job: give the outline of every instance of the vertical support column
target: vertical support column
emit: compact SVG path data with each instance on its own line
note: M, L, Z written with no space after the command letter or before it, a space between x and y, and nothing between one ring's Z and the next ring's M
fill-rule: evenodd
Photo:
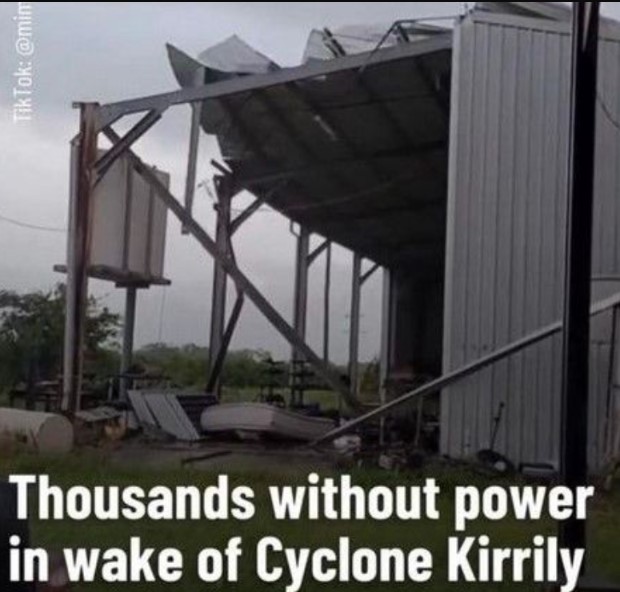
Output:
M359 397L359 351L360 329L361 294L362 278L362 257L356 253L353 256L352 281L349 344L349 367L350 389L354 397Z
M214 263L214 273L211 316L209 347L209 375L213 372L218 356L224 341L226 307L227 275L221 263L216 259ZM214 178L218 202L216 206L217 215L216 244L219 251L229 253L232 191L231 178L224 176L218 176ZM221 395L221 385L218 380L214 394Z
M392 289L391 275L389 270L383 269L382 304L381 328L380 355L380 389L381 405L385 404L387 401L386 383L388 378L391 362L392 318Z
M307 313L308 285L310 245L310 233L301 226L297 240L293 311L293 327L296 333L301 339L305 341L306 335ZM292 358L291 369L291 373L301 373L303 369L301 363L305 357L293 346L291 354ZM290 383L291 387L291 403L294 405L302 401L295 401L295 396L299 389L297 388L303 384L303 378L292 375Z
M121 361L121 374L119 398L124 402L127 398L127 391L129 387L129 380L126 376L133 361L135 326L137 295L137 287L129 286L126 290L125 310L123 332L122 356Z
M192 112L190 132L188 161L186 177L185 196L184 204L187 212L192 215L195 192L200 133L200 125L202 113L202 102L197 102L190 105ZM201 67L194 72L193 86L197 87L203 85L205 80L205 69ZM182 226L182 233L187 235L188 231L186 227Z
M293 326L299 337L305 340L306 334L307 312L308 288L308 277L309 265L308 261L310 248L310 233L305 229L301 227L297 242L294 295L294 313ZM292 356L294 360L302 359L299 353L294 347L292 350Z
M97 134L96 129L97 105L92 103L80 104L80 130L78 136L73 140L71 150L70 205L67 260L67 275L65 321L65 333L63 359L63 395L61 405L63 411L73 415L80 407L80 400L88 293L88 272L89 246L91 230L91 198L94 180L94 165L97 153Z
M614 460L614 456L613 445L617 406L616 402L617 396L618 376L617 350L618 328L618 307L614 307L612 312L608 374L606 410L605 438L606 456L609 460Z
M571 140L569 169L570 173L567 207L566 250L566 267L562 380L561 449L561 483L573 490L588 484L588 449L589 372L591 282L596 123L599 20L600 2L573 2L573 43L570 136ZM584 521L572 518L560 524L560 545L570 550L586 548L586 525Z
M331 295L331 281L332 259L332 245L331 243L327 246L326 255L325 270L324 293L324 308L323 331L323 359L326 364L328 364L330 359L330 335Z
M379 389L380 401L381 407L387 403L387 382L391 365L391 352L393 311L392 302L393 297L392 292L391 272L384 268L382 282L382 301L381 324L380 357L379 382ZM381 416L380 423L380 443L382 446L385 442L385 418Z

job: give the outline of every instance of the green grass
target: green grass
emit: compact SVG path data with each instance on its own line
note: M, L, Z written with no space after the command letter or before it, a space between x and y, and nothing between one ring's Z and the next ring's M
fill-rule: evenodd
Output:
M34 523L33 537L36 544L51 549L80 546L105 548L125 545L130 536L141 536L145 544L158 548L173 546L182 550L186 558L186 576L182 583L173 585L175 591L197 592L211 588L243 591L284 590L284 585L262 585L254 576L254 561L251 551L258 540L267 535L279 536L288 547L307 547L336 546L339 536L351 537L353 546L414 548L422 545L434 552L436 569L433 583L413 587L424 591L467 590L502 591L539 590L531 585L504 585L451 586L446 583L444 571L446 540L452 534L451 489L456 484L486 485L484 479L477 475L443 469L433 469L442 486L441 508L443 519L438 522L404 523L339 522L299 522L277 523L270 515L266 490L269 485L304 482L304 469L292 463L287 475L262 473L260 468L230 474L233 484L249 484L257 493L257 517L248 523L229 522L223 523L190 522L176 523ZM0 474L35 473L49 474L55 483L68 487L78 484L89 486L100 484L125 486L136 485L146 488L157 485L171 486L193 484L205 486L214 482L217 474L187 469L148 471L139 467L110 465L104 452L76 454L72 459L48 459L27 455L0 459ZM618 553L620 546L620 494L597 498L591 517L592 561L598 572L620 580ZM232 536L243 536L246 556L242 564L240 584L202 584L191 575L194 571L193 559L202 547L223 547ZM556 526L548 521L541 524L525 524L509 520L500 523L475 523L470 534L490 534L494 545L516 546L529 544L534 534L553 534ZM363 486L392 485L419 481L426 476L397 475L373 471L354 471L354 480ZM304 591L331 590L336 586L352 590L411 590L413 584L401 585L369 584L365 585L319 584L307 580ZM112 589L146 591L170 589L170 585L117 585L98 583L75 586L75 590L107 591Z

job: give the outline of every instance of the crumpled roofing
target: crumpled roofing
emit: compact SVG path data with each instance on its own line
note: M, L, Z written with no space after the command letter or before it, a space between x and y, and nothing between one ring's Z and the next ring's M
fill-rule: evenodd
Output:
M311 32L300 67L284 69L234 36L193 58L169 45L170 63L181 87L236 77L247 77L247 90L203 103L201 122L205 132L216 136L225 162L241 185L296 222L385 266L402 269L434 281L442 279L445 248L452 37L451 28L413 22L401 30L388 26L352 27ZM527 4L529 12L547 19L566 12L550 3L479 3L477 9L523 15L521 4ZM292 74L280 83L284 70Z

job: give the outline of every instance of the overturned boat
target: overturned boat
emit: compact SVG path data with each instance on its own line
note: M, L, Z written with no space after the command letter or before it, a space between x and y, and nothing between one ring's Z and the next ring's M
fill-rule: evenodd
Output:
M336 426L334 420L322 417L317 417L294 412L281 407L260 403L232 403L211 406L204 410L201 419L201 426L204 433L214 435L218 434L233 433L243 438L263 436L273 438L303 441L312 441L324 435Z

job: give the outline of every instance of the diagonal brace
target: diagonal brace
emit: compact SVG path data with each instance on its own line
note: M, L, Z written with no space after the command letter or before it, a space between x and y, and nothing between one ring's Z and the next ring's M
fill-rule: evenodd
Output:
M559 321L536 331L495 351L484 357L471 362L436 379L429 382L414 390L404 394L393 400L349 422L343 426L335 429L314 441L309 446L313 446L332 441L337 438L352 432L360 426L374 419L378 419L386 415L391 411L415 400L440 391L460 382L467 378L480 372L563 331L564 327L563 321ZM620 293L605 300L594 303L590 309L590 316L595 317L620 306Z
M332 389L341 394L350 406L356 409L360 409L360 404L334 370L319 357L276 310L255 286L226 254L220 251L214 241L199 223L190 215L186 211L169 190L159 180L153 171L132 151L128 150L127 155L137 172L149 183L163 203L171 211L212 257L216 258L237 286L291 345L299 350L307 360ZM120 138L111 128L104 128L103 133L114 142L118 142Z
M230 231L231 235L236 233L244 223L250 219L260 208L264 203L262 199L257 199L235 218L231 223L230 227Z
M360 281L362 285L366 283L381 267L379 264L375 264L369 269L361 276Z
M103 176L122 154L127 150L161 119L164 110L159 109L149 111L142 119L133 126L127 134L118 140L95 164L96 172L100 180Z
M210 373L206 390L207 393L213 393L220 378L231 341L243 308L244 300L243 292L239 292L231 313L231 315L224 333L221 345Z
M311 266L320 255L327 250L331 243L327 238L326 240L317 247L309 254L308 259L308 266Z

